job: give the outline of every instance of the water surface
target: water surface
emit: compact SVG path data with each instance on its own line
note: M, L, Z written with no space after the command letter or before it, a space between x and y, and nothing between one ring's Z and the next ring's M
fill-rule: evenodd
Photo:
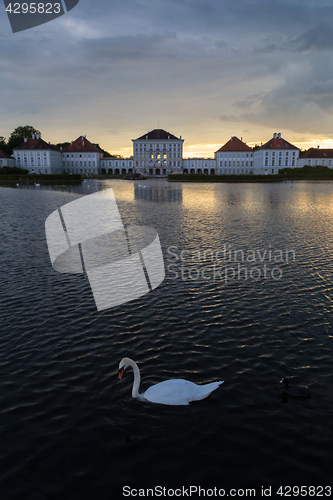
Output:
M1 293L0 390L0 496L3 500L122 498L122 487L142 488L164 486L168 488L195 485L207 488L255 488L259 497L261 486L276 488L282 485L332 485L332 383L332 314L333 182L295 182L270 184L175 184L160 180L128 182L88 180L76 187L0 188ZM113 309L98 312L86 276L58 274L51 267L46 243L44 225L49 213L77 198L112 186L124 225L145 225L154 227L160 235L167 275L162 285L148 295ZM122 381L117 381L118 363L124 355L133 358L140 365L143 389L168 378L186 378L198 383L226 380L208 399L181 408L139 402L131 398L132 372L126 372ZM287 376L296 384L307 385L313 394L310 400L284 399L279 381Z

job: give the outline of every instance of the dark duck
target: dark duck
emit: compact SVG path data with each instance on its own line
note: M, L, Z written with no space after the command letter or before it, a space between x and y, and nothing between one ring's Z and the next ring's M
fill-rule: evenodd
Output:
M308 388L306 387L294 385L289 385L289 380L286 378L281 378L283 379L279 382L284 384L284 394L291 397L296 398L308 398L312 395L311 394Z

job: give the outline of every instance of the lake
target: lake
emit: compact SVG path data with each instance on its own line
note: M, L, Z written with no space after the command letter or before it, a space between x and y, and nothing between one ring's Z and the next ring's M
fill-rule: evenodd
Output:
M67 499L119 499L140 493L170 496L198 497L199 486L210 496L244 496L249 488L259 497L288 492L287 486L304 487L309 496L329 496L329 491L319 487L332 486L333 432L332 308L333 291L333 182L295 182L256 184L209 184L169 183L161 178L142 181L88 180L77 186L0 188L1 233L0 454L0 498L4 500ZM61 274L52 269L45 236L45 219L54 211L75 199L112 187L124 226L152 226L159 234L165 266L165 279L161 285L146 295L114 308L98 311L86 275ZM165 406L131 399L133 372L128 368L121 381L117 379L119 362L125 355L137 361L141 372L141 390L169 378L184 378L200 384L224 379L224 383L206 399L183 406ZM284 397L281 378L287 376L292 384L308 386L312 394L310 400Z

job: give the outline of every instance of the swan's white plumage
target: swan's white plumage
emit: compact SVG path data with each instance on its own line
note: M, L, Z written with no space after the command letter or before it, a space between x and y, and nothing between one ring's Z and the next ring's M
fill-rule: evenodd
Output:
M224 381L220 381L202 385L198 385L192 382L182 379L175 379L167 380L152 386L143 393L139 395L140 375L139 368L135 362L129 358L123 358L119 364L119 370L125 369L128 365L133 368L134 376L134 380L132 394L133 398L143 398L148 401L168 405L187 405L192 401L197 401L205 398L221 385Z
M187 405L192 401L197 401L205 398L222 384L222 381L203 385L198 385L192 382L182 379L170 379L150 387L150 388L141 395L150 402L166 404L167 405Z

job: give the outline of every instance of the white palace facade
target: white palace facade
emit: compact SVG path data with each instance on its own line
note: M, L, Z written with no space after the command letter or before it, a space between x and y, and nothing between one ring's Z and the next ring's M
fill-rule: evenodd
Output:
M24 142L13 150L13 155L16 161L16 167L29 170L30 174L36 173L49 174L55 174L62 173L62 154L60 150L51 144L46 142L37 134L32 134L32 139L24 139Z
M101 163L101 174L122 174L132 172L137 172L143 175L164 175L180 173L189 174L226 175L277 174L279 169L287 167L296 167L299 154L299 149L283 139L280 134L275 133L270 141L254 150L241 139L234 136L215 153L213 158L183 158L183 145L184 141L181 136L179 138L161 129L155 129L132 141L133 145L133 156L129 158L102 158Z
M132 141L133 145L133 155L127 158L119 157L103 157L102 151L88 140L85 136L81 136L62 149L43 141L37 133L14 149L13 155L17 167L28 169L30 173L43 173L93 174L125 174L135 172L143 175L164 176L181 173L188 174L243 175L256 174L272 175L277 174L281 168L294 168L306 165L322 165L333 168L333 149L322 150L313 148L300 156L300 149L283 139L280 133L274 133L272 139L258 147L252 148L240 139L234 136L216 151L213 158L183 158L183 149L184 139L162 129L155 129Z

